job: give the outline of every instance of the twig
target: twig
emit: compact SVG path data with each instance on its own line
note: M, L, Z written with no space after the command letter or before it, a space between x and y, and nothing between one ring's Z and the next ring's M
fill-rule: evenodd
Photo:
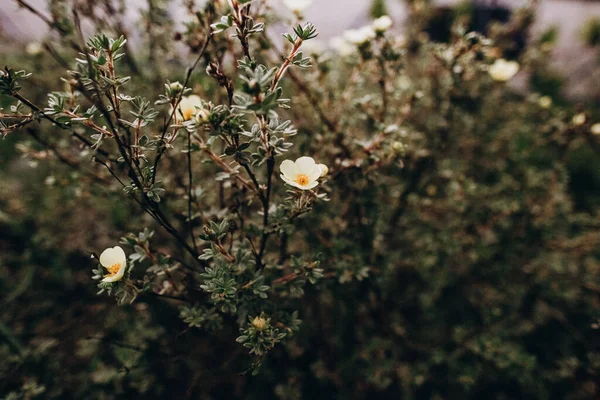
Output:
M237 0L232 0L231 3L233 8L234 14L233 12L234 21L238 30L238 37L240 41L244 55L249 59L252 59L249 49L249 43L247 34L244 34L244 29L248 18L247 14L243 12L243 8L241 9Z
M254 190L253 186L245 179L243 178L232 168L217 155L209 149L205 147L203 148L203 152L208 155L211 160L212 160L224 170L232 175L244 186L251 191Z
M43 21L50 27L57 30L61 33L65 34L69 33L65 29L58 25L40 12L40 11L36 9L24 0L15 0L18 5L26 9L38 17Z
M189 303L189 300L183 297L169 295L157 293L155 292L145 292L142 294L145 294L156 297L165 298L165 299L174 300L182 302Z
M387 114L388 106L387 83L386 84L387 79L387 75L385 59L381 53L378 58L378 62L380 70L380 77L378 83L380 87L382 100L382 106L380 118L380 122L384 122Z
M260 199L263 204L265 200L263 192L259 184L255 175L246 163L242 163L244 164L241 164L247 172L253 183L258 193Z
M188 218L190 233L194 249L198 250L196 238L194 232L192 214L192 203L193 181L193 176L191 154L191 134L192 133L188 132L188 139L187 143L188 147L187 155L188 171Z
M8 327L0 320L0 336L4 337L9 346L20 356L24 354L24 348L16 337L12 333Z
M62 129L70 131L72 135L87 146L93 149L93 143L73 130L71 126L63 124L59 122L52 117L44 113L40 108L35 105L30 101L19 93L15 93L11 96L27 105L31 109L39 114L41 118L45 119L51 122L58 127ZM109 153L101 149L94 150L99 154L107 158L109 157Z
M259 255L259 259L261 260L261 265L260 267L264 266L262 259L265 251L268 238L271 234L267 230L269 219L270 198L272 186L272 176L274 168L275 162L273 153L272 152L267 161L267 184L266 195L265 200L263 206L263 234L261 240Z

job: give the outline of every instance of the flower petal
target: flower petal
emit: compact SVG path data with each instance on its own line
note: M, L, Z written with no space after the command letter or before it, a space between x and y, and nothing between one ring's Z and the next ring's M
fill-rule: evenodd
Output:
M302 174L308 176L310 181L316 180L320 177L321 171L313 158L305 156L296 159L297 173Z
M118 263L122 265L126 265L126 256L123 250L119 245L114 247L105 249L101 254L99 260L101 265L107 268L113 265Z
M289 160L284 160L280 165L280 171L282 174L282 176L286 176L288 180L294 180L298 172L297 166L296 165L293 161Z
M111 276L105 276L102 280L102 282L115 282L120 280L123 278L127 265L126 261L121 264L119 269L115 275Z
M312 182L317 180L321 177L322 173L322 170L320 166L318 165L316 165L316 167L310 175L308 175L309 179L309 182L313 183Z
M182 116L186 120L190 120L197 111L196 107L202 108L202 99L197 95L189 95L191 96L186 96L181 99L178 109L178 116Z
M316 187L319 183L319 182L315 180L308 185L301 188L301 189L306 190L310 190Z
M301 173L306 174L306 172L312 172L312 170L316 164L314 159L312 157L304 156L299 158L298 158L295 163L297 168L298 168L298 173Z
M282 174L279 176L283 179L285 183L291 186L302 190L306 190L307 188L307 186L303 186L296 182L287 178Z

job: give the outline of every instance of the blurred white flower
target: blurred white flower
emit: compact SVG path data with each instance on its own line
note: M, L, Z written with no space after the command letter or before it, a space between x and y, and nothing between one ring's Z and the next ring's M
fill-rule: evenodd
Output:
M56 178L54 176L50 175L45 178L44 183L45 185L50 186L54 185L56 182Z
M508 61L504 59L498 59L490 67L488 71L490 75L494 80L503 82L509 80L516 75L519 70L520 66L518 62L514 61Z
M348 57L356 52L356 47L348 42L347 40L340 36L336 36L329 41L329 45L339 56L344 57Z
M453 67L453 73L457 74L461 74L464 70L464 67L462 65L458 65L458 64Z
M391 27L393 23L392 19L388 16L384 15L374 20L372 25L374 30L379 33L382 33L386 31Z
M358 29L354 29L348 30L343 33L344 38L350 43L356 45L361 45L374 39L376 35L375 31L372 26L365 26Z
M403 90L407 90L411 87L412 83L411 79L406 75L402 74L396 80L396 84L399 89Z
M33 41L35 42L29 42L26 46L26 52L28 55L35 56L40 54L43 52L43 48L41 43L37 42Z
M294 162L290 160L285 160L281 163L280 168L281 173L280 177L289 185L302 190L308 190L312 189L318 185L318 180L324 172L322 167L316 163L313 158L304 156L299 158Z
M115 282L120 280L124 276L125 270L127 264L126 260L126 256L122 248L118 246L113 247L105 249L100 256L99 261L102 266L107 269L108 273L102 280L102 282Z
M177 112L177 118L183 116L184 121L191 120L197 113L197 107L202 109L202 101L200 97L196 95L191 95L183 97L182 98L178 107Z
M313 0L283 0L284 5L288 8L295 13L301 13L305 11L312 4Z
M401 152L405 151L406 147L405 146L402 142L398 141L396 141L392 143L392 149L397 152Z
M572 119L572 123L575 125L583 125L586 121L586 115L583 113L578 113L580 114L576 114Z
M306 41L302 43L302 51L307 54L310 55L319 55L323 53L325 47L323 43L323 42L317 39L311 39L313 40Z
M600 123L596 123L592 125L590 129L590 132L595 135L600 135Z
M551 107L553 103L552 98L549 96L541 96L538 102L539 106L545 109L547 109Z
M408 43L407 39L404 35L400 34L395 34L393 38L391 39L395 46L400 47L406 47L407 43Z

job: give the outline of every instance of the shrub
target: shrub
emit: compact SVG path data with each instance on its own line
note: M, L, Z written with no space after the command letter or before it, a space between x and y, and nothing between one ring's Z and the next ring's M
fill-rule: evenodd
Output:
M387 21L346 33L328 52L311 45L319 33L311 23L295 21L293 31L278 39L269 31L277 16L263 3L234 0L209 3L199 10L186 1L190 18L182 32L175 32L166 14L166 2L156 0L143 16L140 42L132 45L124 35L122 13L107 2L92 2L70 9L67 1L54 1L51 21L56 41L46 43L29 72L20 65L6 66L0 77L2 132L34 166L43 163L53 175L20 180L32 187L27 192L14 183L19 166L6 167L7 183L19 197L2 196L8 253L0 281L5 289L18 279L22 282L6 299L0 331L8 342L1 346L3 389L9 397L112 397L351 398L596 398L600 355L593 341L598 327L598 238L597 201L584 201L587 192L599 188L596 169L573 164L582 150L595 164L599 143L589 111L552 105L551 99L519 94L506 84L518 70L542 68L544 54L533 42L517 62L501 59L532 21L530 10L518 14L489 38L464 30L465 20L454 25L448 43L431 42L423 32L424 10L413 4L414 18L405 38L388 30ZM42 106L33 79L45 79L55 88ZM101 296L111 296L122 309L91 294L94 278ZM67 67L60 84L51 65L57 61ZM573 187L573 171L595 177ZM83 22L101 32L84 39Z

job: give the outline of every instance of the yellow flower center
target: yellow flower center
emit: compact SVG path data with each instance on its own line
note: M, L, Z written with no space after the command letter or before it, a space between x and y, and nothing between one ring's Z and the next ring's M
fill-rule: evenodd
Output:
M110 276L116 275L120 268L120 263L116 263L107 268L108 272Z
M188 120L192 119L193 115L194 112L196 111L194 107L187 107L182 110L182 112L184 120L188 121Z
M299 184L300 185L305 186L309 184L309 178L307 175L303 174L298 174L296 177L295 182Z

